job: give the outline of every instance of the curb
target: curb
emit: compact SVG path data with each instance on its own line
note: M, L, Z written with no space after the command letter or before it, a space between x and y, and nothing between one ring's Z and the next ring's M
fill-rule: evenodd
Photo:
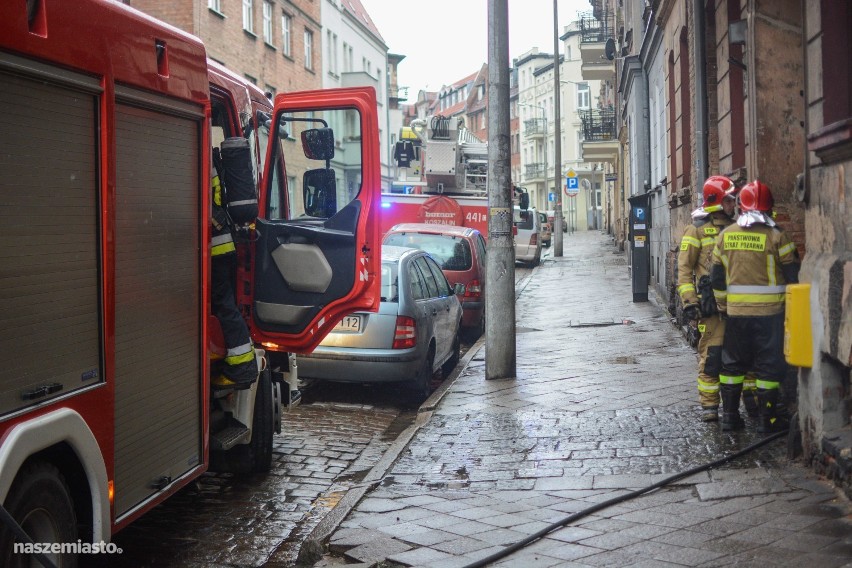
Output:
M433 412L457 379L467 368L470 362L485 344L485 334L483 334L465 354L453 371L418 409L414 423L404 430L390 446L379 461L374 465L359 484L349 489L346 493L305 538L299 550L296 564L300 566L312 565L321 558L316 557L319 551L326 552L324 544L365 495L384 479L387 472L418 431L429 421Z

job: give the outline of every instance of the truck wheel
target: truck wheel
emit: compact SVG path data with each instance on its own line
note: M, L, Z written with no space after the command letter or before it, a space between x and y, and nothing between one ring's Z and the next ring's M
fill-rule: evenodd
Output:
M248 453L247 459L251 464L251 471L260 473L267 472L271 469L272 457L272 449L274 434L274 426L273 421L275 414L273 407L271 372L267 367L259 376L256 396L252 429L252 438L250 444L244 447Z
M10 490L5 503L5 508L35 543L68 543L77 541L77 522L70 491L63 476L55 466L47 462L37 461L28 464L19 472ZM28 567L32 565L40 565L34 556L14 553L15 537L11 530L4 526L0 531L0 566L9 567ZM58 568L77 567L77 556L71 553L57 554L45 554Z
M218 463L215 471L226 471L236 473L265 473L271 469L272 459L272 449L274 434L274 415L271 372L269 367L259 374L256 393L252 426L252 432L251 441L247 444L239 445L226 452L221 467Z

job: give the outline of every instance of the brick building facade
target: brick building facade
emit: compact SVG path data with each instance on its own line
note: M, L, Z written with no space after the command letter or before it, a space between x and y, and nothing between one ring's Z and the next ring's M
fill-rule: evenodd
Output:
M322 46L320 3L316 0L129 0L129 5L201 38L207 48L208 56L259 86L264 91L272 93L317 89L321 88Z

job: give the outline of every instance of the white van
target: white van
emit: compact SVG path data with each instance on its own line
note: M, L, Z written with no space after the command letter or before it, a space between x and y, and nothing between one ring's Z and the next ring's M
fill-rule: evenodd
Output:
M513 214L513 223L517 230L515 237L515 260L533 266L537 266L540 262L542 246L540 236L541 224L539 214L535 208L530 208L526 210L521 210L519 206L515 206Z

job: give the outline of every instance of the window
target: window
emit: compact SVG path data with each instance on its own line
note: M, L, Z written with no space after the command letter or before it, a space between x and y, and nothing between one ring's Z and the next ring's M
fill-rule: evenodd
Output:
M328 70L330 74L337 75L338 73L337 48L337 34L335 34L329 30L327 33L327 48Z
M254 30L253 25L253 0L243 0L242 5L243 29L248 32L253 33Z
M309 70L313 70L314 66L313 63L313 33L309 30L306 29L304 33L304 67Z
M221 4L220 0L208 0L208 8L211 10L221 13Z
M273 153L272 158L275 167L268 189L268 203L277 203L276 211L280 215L287 213L290 219L310 217L323 220L332 217L357 197L362 188L362 159L360 142L348 145L346 152L336 152L330 163L320 159L307 159L301 144L288 143L292 139L299 140L304 130L320 128L325 124L342 124L347 114L355 115L353 121L356 126L360 124L360 116L355 109L342 108L332 110L295 112L278 115L278 121L270 130L278 138L272 142ZM351 132L354 140L360 140L360 130L355 130ZM287 199L287 208L281 206ZM280 192L280 197L273 195ZM286 172L283 164L287 164Z
M273 27L272 23L273 5L270 1L263 1L263 38L266 43L272 45L273 41Z
M291 33L292 17L284 12L281 19L282 29L282 51L284 55L290 57L292 56L291 43Z
M351 68L350 59L349 59L351 52L349 46L347 42L342 42L343 60L343 72L350 72Z
M579 83L577 86L577 109L586 109L590 108L591 104L590 99L590 89L588 83Z
M431 271L437 287L439 297L448 297L453 295L453 293L446 278L441 269L434 260L426 257L426 262ZM468 245L467 251L470 255L470 250ZM469 262L467 266L471 266ZM467 245L466 241L464 244Z
M424 279L425 286L427 291L428 297L432 298L441 296L437 281L433 273L429 268L427 261L427 257L421 256L416 259L415 262L420 269Z
M413 300L421 300L427 297L422 275L420 271L412 261L408 268L409 278L411 285L411 295Z

